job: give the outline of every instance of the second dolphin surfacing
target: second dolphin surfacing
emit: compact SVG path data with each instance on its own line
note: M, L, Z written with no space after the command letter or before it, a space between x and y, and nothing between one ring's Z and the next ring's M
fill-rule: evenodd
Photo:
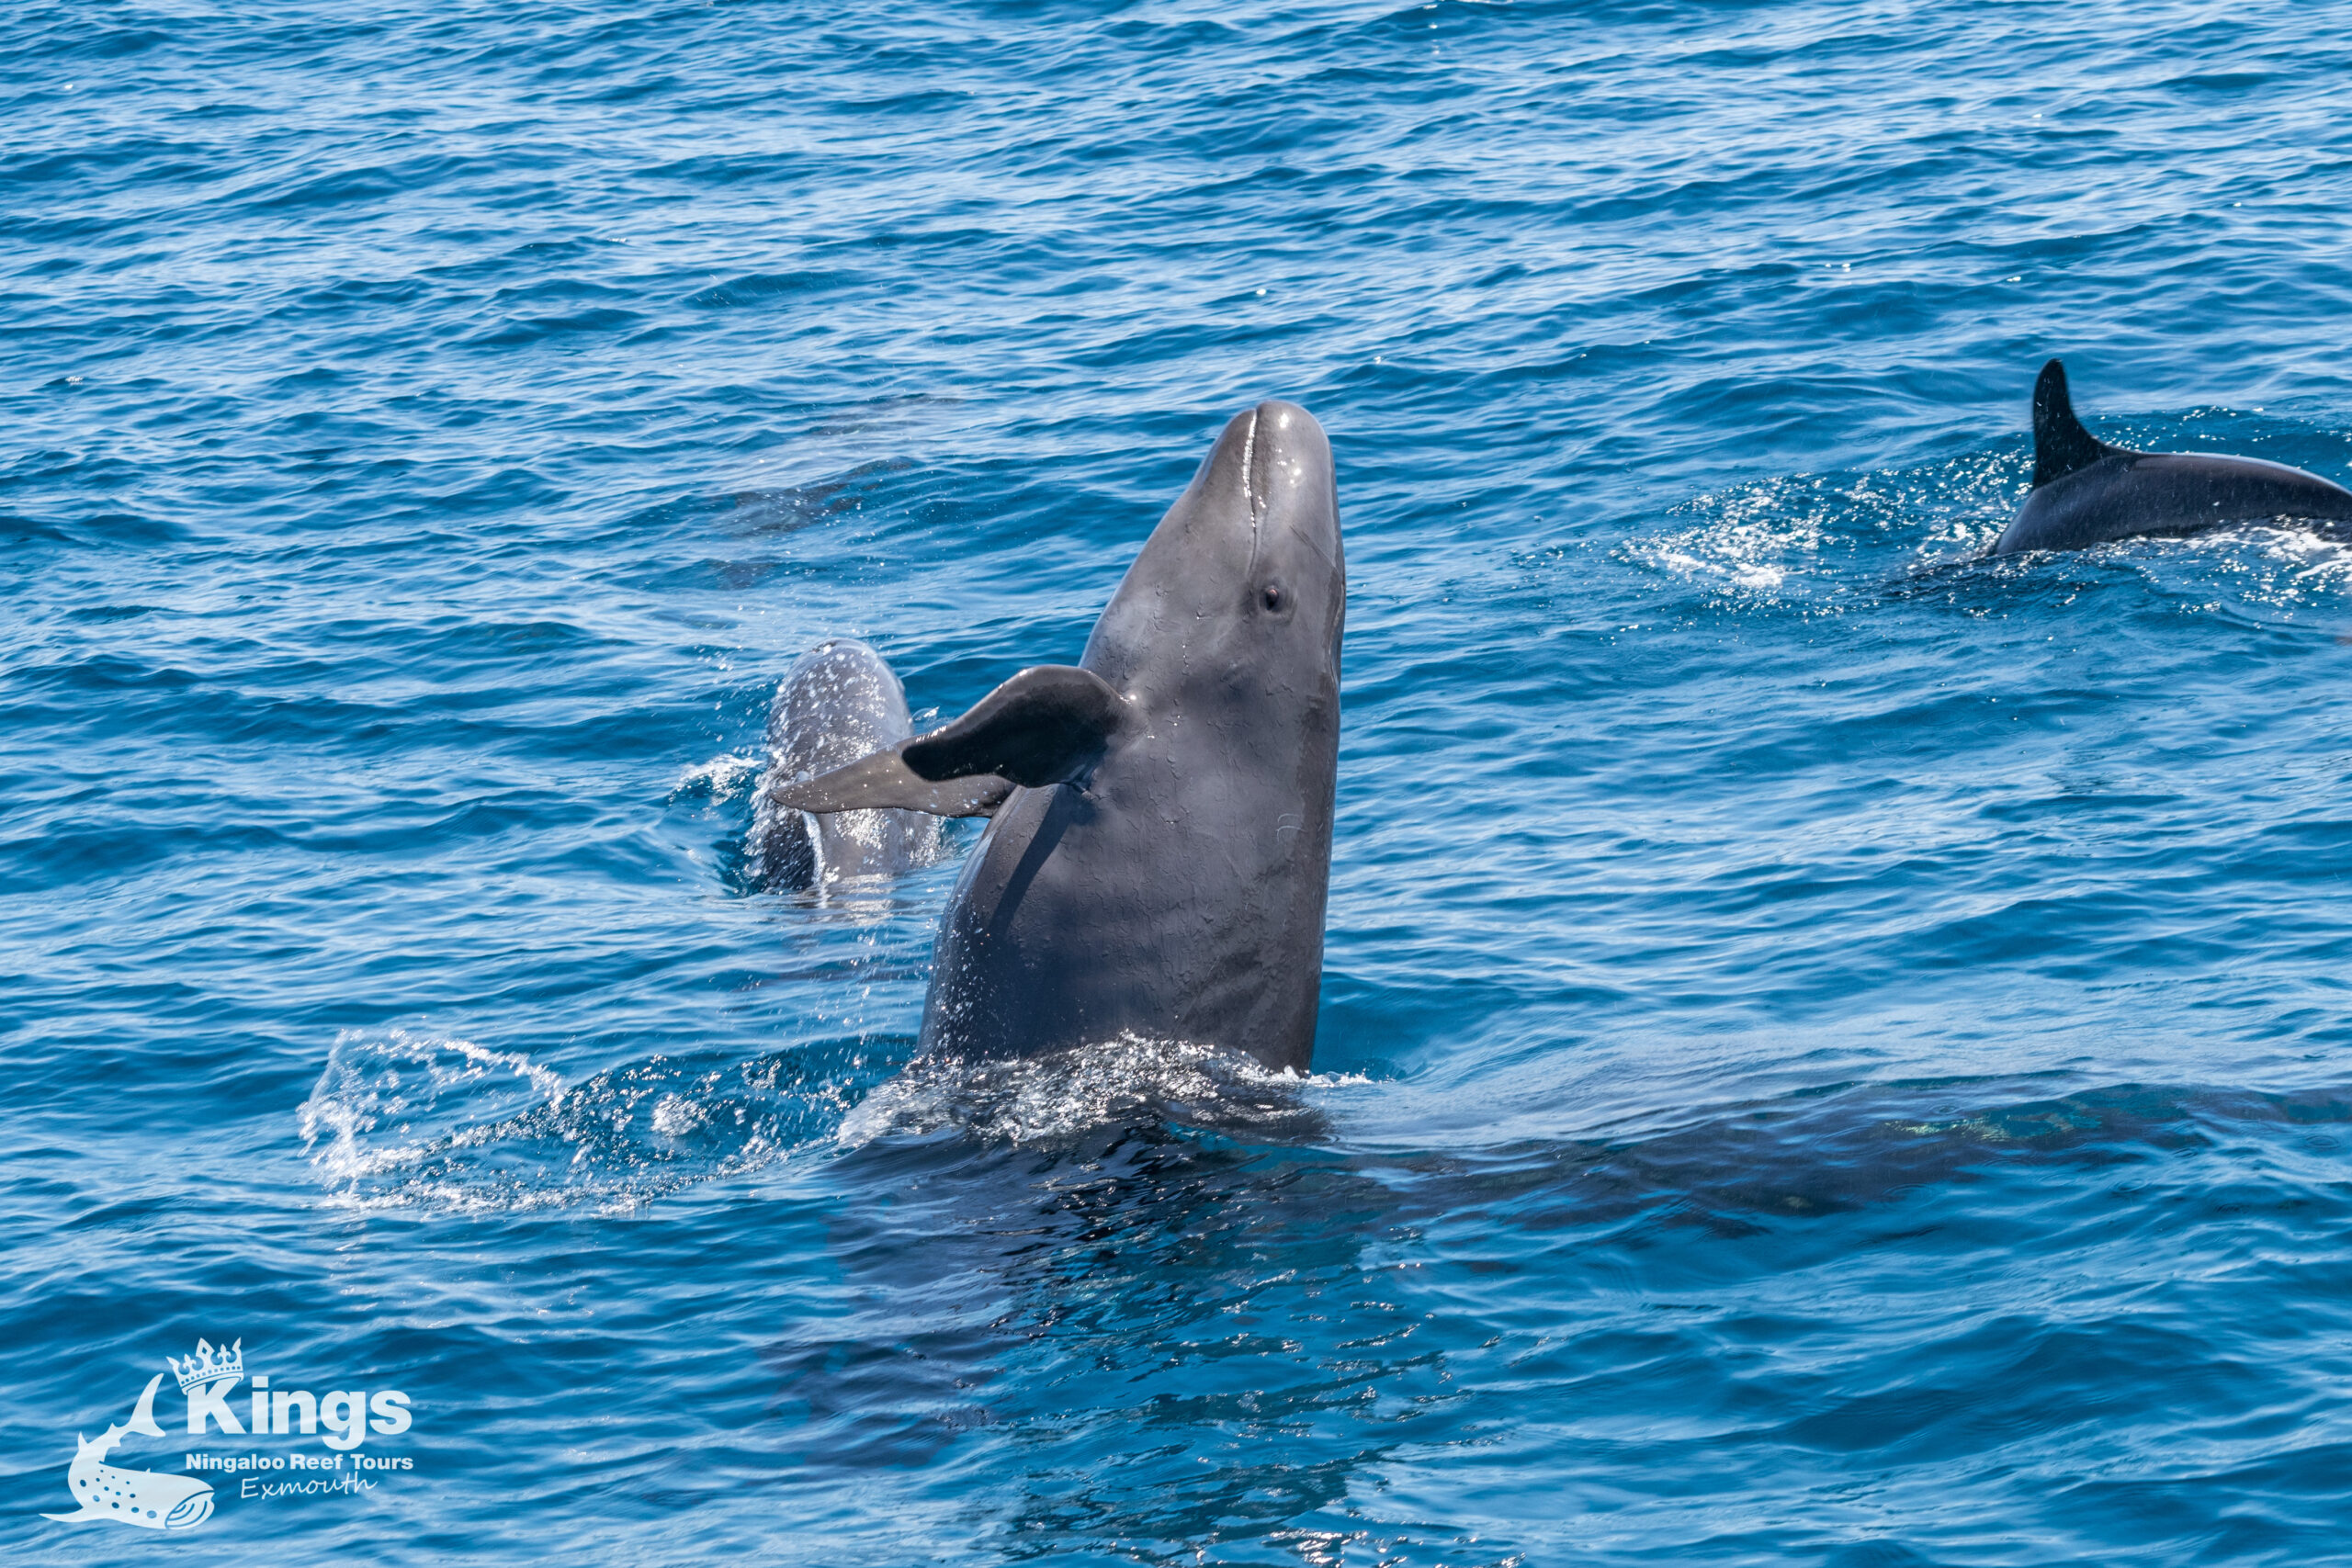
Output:
M2063 363L2054 358L2045 365L2037 381L2033 403L2035 465L2032 491L1989 553L2074 549L2135 536L2191 533L2233 523L2278 520L2352 521L2352 491L2302 470L2259 459L2222 455L2138 452L2102 444L2086 429L2072 410Z
M768 761L747 841L747 867L752 881L772 892L819 888L848 879L896 874L936 859L942 850L938 816L987 815L1010 787L1001 780L974 781L964 790L933 799L921 809L866 809L812 816L776 804L777 790L786 783L804 781L911 737L912 724L902 685L877 650L856 638L836 637L820 644L798 660L782 681L771 706L767 732Z
M936 811L991 773L1014 784L951 895L936 943L921 1043L927 1053L1020 1057L1132 1036L1231 1047L1275 1069L1307 1070L1315 1039L1335 794L1345 580L1331 454L1320 426L1302 407L1271 400L1235 417L1125 575L1076 666L1035 666L1011 678L956 721L813 780L775 789L775 803L815 813L881 807Z

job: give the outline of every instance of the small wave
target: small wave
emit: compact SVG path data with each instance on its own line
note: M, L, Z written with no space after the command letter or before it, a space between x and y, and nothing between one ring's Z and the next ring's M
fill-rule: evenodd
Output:
M1717 581L1737 595L1769 603L1809 594L1831 525L1831 514L1818 482L1782 479L1701 495L1677 511L1698 514L1695 524L1663 535L1630 541L1623 551L1630 560L1692 581Z
M589 1205L619 1213L702 1181L748 1173L783 1159L792 1148L823 1136L851 1101L850 1087L783 1055L703 1068L661 1057L609 1070L571 1085L522 1055L492 1051L468 1042L394 1031L388 1035L348 1033L339 1038L298 1121L305 1150L333 1204L362 1208L416 1208L464 1214Z
M2191 595L2218 589L2255 615L2278 611L2286 621L2307 609L2340 614L2344 600L2352 594L2352 538L2312 525L2284 522L2242 524L2178 539L2119 541L2115 548L2155 585ZM2220 608L2217 601L2199 607Z
M300 1136L314 1168L330 1186L348 1186L419 1159L433 1144L453 1140L463 1123L510 1114L523 1102L560 1100L564 1089L560 1077L521 1055L492 1051L469 1042L418 1034L397 1029L381 1037L349 1031L337 1037L321 1077L298 1113Z
M1245 1055L1216 1046L1148 1039L1130 1033L1110 1042L1027 1058L978 1061L942 1056L920 1058L870 1093L844 1117L834 1137L843 1147L859 1148L881 1139L959 1131L987 1142L1021 1145L1056 1143L1114 1123L1152 1122L1238 1135L1294 1139L1316 1136L1324 1127L1321 1113L1300 1097L1306 1086L1340 1081L1271 1070Z
M766 757L755 753L729 752L683 771L671 791L669 799L672 804L696 798L707 798L719 804L732 804L749 795L749 787L766 765Z
M2016 459L2005 454L1977 454L1908 469L1773 478L1705 492L1674 509L1691 522L1672 531L1629 540L1620 551L1627 560L1700 583L1719 582L1729 597L1767 604L1821 600L1843 592L1843 574L1888 543L1908 544L1925 562L1943 563L1973 558L1996 536L2014 502Z

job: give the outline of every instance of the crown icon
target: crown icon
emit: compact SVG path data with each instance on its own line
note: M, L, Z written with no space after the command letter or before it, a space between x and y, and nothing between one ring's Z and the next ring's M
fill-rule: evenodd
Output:
M225 1379L232 1384L243 1377L241 1338L231 1347L218 1349L200 1337L195 1354L183 1361L167 1355L166 1360L184 1394L200 1386Z

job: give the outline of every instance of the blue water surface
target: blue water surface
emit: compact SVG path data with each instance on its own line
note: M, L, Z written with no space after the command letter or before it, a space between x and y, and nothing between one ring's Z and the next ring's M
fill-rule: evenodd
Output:
M12 1562L1419 1564L2259 1562L2350 1562L2352 1445L2352 549L2268 527L1980 561L2027 485L2033 373L2063 354L2093 430L2121 445L2245 452L2352 479L2352 7L1973 3L566 5L25 0L0 20L0 1553ZM854 633L894 660L919 713L953 715L1022 665L1073 660L1123 569L1227 415L1272 395L1314 410L1336 450L1351 576L1339 811L1316 1074L1285 1083L1182 1043L1119 1041L1046 1070L915 1061L931 939L956 863L817 896L756 892L741 862L766 697L801 649ZM232 1475L192 1532L69 1523L68 1466L160 1371L163 1440L125 1436L109 1463L179 1473L191 1452L327 1455L318 1437L188 1438L166 1363L203 1337L284 1390L403 1390L414 1424L358 1451L411 1461L364 1488L248 1497Z

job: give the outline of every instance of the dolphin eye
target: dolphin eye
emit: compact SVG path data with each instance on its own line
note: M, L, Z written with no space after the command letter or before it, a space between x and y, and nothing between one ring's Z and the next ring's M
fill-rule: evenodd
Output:
M1287 597L1281 586L1275 583L1269 583L1262 590L1261 602L1268 612L1279 612L1287 604Z

